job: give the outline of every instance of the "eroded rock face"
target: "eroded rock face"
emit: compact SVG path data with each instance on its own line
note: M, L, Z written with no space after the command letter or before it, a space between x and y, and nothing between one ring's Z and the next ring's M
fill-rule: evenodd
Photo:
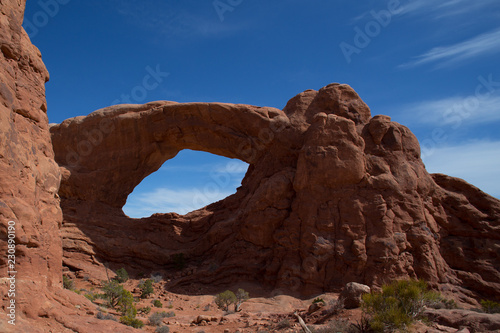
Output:
M55 161L49 130L44 84L50 77L42 61L39 50L32 44L22 26L25 0L0 0L0 294L2 298L0 305L0 332L83 332L112 331L129 332L135 330L111 321L103 321L87 316L95 311L95 306L73 292L62 289L62 240L60 234L62 215L58 193L60 182L60 169ZM8 246L14 244L8 240L15 240L15 268L7 268L14 261L8 261ZM8 309L15 299L15 309ZM13 275L16 280L9 280Z
M13 221L15 230L16 256L16 302L18 316L24 313L31 317L36 317L38 308L43 298L39 291L60 284L62 265L62 244L59 232L62 217L58 194L60 179L59 166L55 163L48 125L44 83L50 79L38 49L32 45L22 25L25 1L6 0L0 2L0 254L0 266L1 276L0 292L6 302L9 286L6 279L9 263L7 259L9 221ZM2 313L2 324L8 318ZM8 304L2 301L2 307Z
M63 175L60 193L64 215L63 229L64 264L74 270L91 271L98 275L103 263L138 271L160 270L169 274L176 254L184 254L187 266L186 271L177 273L171 287L195 283L222 285L245 281L255 281L278 292L306 295L338 289L352 281L374 286L399 278L424 278L434 285L449 286L470 294L466 289L481 295L500 295L499 251L500 233L500 202L461 180L441 175L428 175L421 160L418 140L408 129L384 116L371 117L369 108L349 85L332 84L317 91L308 90L291 99L283 110L235 104L155 102L143 105L119 105L96 111L88 116L69 119L51 128L55 154ZM182 149L200 150L248 162L250 167L237 193L221 201L183 216L176 214L156 214L146 219L130 219L121 210L127 197L139 183Z

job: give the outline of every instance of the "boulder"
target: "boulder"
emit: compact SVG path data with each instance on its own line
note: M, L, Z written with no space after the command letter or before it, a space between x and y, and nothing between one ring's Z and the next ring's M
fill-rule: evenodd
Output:
M344 307L347 309L357 308L361 306L362 299L362 295L369 293L371 290L369 286L354 282L349 282L351 283L347 283L340 293L339 298L343 300Z

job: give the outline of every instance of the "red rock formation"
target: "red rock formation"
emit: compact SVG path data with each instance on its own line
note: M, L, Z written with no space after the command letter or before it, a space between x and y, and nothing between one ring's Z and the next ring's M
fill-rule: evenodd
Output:
M38 50L31 43L21 25L25 1L1 0L0 5L0 247L1 316L7 313L9 282L6 278L9 221L16 222L16 328L0 320L0 331L38 332L71 330L81 332L112 331L134 331L117 323L92 318L96 307L84 298L61 288L62 263L80 273L87 271L95 278L103 278L103 262L137 271L159 270L174 277L170 288L198 283L218 286L251 280L278 292L307 295L327 290L335 290L352 281L376 286L395 278L422 277L432 283L470 295L477 294L492 298L500 296L499 251L500 202L461 180L443 175L428 175L421 161L418 142L408 129L384 116L371 117L369 109L349 86L333 84L318 91L309 90L293 98L283 110L243 105L224 104L156 102L143 105L123 105L106 108L88 116L70 119L52 128L53 150L48 129L44 88L48 75ZM131 219L124 215L121 208L134 187L182 149L202 150L251 163L237 194L184 216L174 214L156 214L146 219ZM171 275L179 253L184 254L187 266L183 271ZM58 194L62 197L62 218Z
M93 313L94 305L72 292L62 289L62 243L60 233L62 218L58 193L60 181L60 170L55 161L49 130L44 84L50 77L42 61L39 50L32 44L22 26L25 0L1 0L0 5L0 294L2 298L0 306L0 332L61 332L72 329L82 332L92 332L101 331L95 327L112 330L124 326L107 320L106 324L99 320L79 317L88 312ZM8 273L8 266L14 262L8 260L9 239L15 240L15 273ZM14 317L7 317L14 312L9 308L11 300L15 300L15 326L9 323ZM39 317L49 317L55 319L50 324L50 330L46 325L47 320ZM15 282L6 278L15 276ZM75 305L80 305L80 310L75 309ZM15 238L9 237L9 231ZM12 225L16 230L9 229Z
M341 288L345 283L354 281L375 286L396 278L424 278L434 285L449 285L466 293L466 289L484 295L500 295L499 252L500 202L460 180L445 176L428 174L421 160L418 140L408 129L384 116L371 117L369 108L348 85L332 84L318 91L308 90L291 99L283 111L271 108L226 104L156 102L143 105L119 105L96 111L88 116L69 119L51 128L56 160L61 166L63 177L60 193L64 215L63 232L64 263L74 270L95 271L103 261L137 271L162 270L169 274L175 254L184 253L189 269L176 275L171 287L199 283L219 285L245 281L258 281L261 285L286 293L308 295ZM139 183L182 149L201 150L251 163L250 167L237 193L221 201L183 216L175 214L156 214L146 219L130 219L121 210L127 197Z
M39 50L31 44L27 35L22 26L25 1L1 1L0 12L0 209L0 276L2 280L0 292L4 298L2 306L6 307L8 285L5 279L7 275L7 233L9 221L15 221L16 263L16 302L18 318L24 312L29 317L37 317L37 304L42 302L42 295L38 295L39 290L60 284L62 264L62 244L58 229L62 220L58 194L60 179L60 171L55 161L49 133L44 84L50 77L42 61Z

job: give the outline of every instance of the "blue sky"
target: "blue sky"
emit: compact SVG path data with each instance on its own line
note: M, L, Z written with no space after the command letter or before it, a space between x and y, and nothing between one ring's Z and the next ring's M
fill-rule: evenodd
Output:
M471 1L467 0L312 1L232 0L203 1L111 0L104 1L52 0L28 0L24 26L41 52L52 79L46 84L49 120L54 123L110 105L125 102L142 103L161 100L241 103L282 108L291 97L307 89L318 89L332 82L346 83L352 86L370 107L373 115L384 114L410 128L421 141L423 158L429 172L440 172L463 178L496 197L500 196L500 2L496 0ZM124 211L132 217L148 216L152 213L173 211L184 213L233 193L247 170L244 163L200 152L183 151L176 158L166 162L160 170L143 181L129 198ZM156 80L144 85L144 77L156 71Z

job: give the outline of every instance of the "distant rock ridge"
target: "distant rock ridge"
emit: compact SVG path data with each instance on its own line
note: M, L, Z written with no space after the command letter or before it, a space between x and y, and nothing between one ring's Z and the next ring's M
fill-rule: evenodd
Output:
M191 269L171 287L193 284L227 285L239 281L255 281L271 289L297 295L310 295L339 289L350 281L375 286L400 278L423 278L433 285L454 288L467 294L500 295L500 261L498 248L500 239L500 201L459 179L427 173L421 160L419 143L409 129L382 115L371 117L369 108L350 86L334 83L317 91L308 90L291 99L283 110L238 104L154 102L142 105L118 105L99 110L86 117L71 118L51 128L54 150L63 175L60 193L64 215L62 232L65 264L75 270L95 270L95 265L104 262L137 270L168 270L175 255L182 253ZM176 214L154 214L151 218L129 219L121 210L128 196L139 183L182 149L200 150L248 162L250 167L237 193L223 200L183 216Z

